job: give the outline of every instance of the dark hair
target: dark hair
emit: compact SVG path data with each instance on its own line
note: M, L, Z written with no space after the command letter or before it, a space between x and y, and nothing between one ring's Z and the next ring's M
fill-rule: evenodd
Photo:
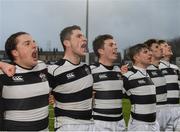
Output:
M63 47L65 51L65 47L63 42L65 41L63 40L70 40L71 35L73 30L81 30L80 26L74 25L72 26L70 26L63 29L60 34L60 40L63 46Z
M168 42L164 40L160 40L159 39L158 44L162 44Z
M141 44L137 44L129 48L129 51L128 51L130 59L131 59L133 63L135 62L134 57L137 53L138 54L141 50L142 52L142 49L149 48L145 45L147 44L142 43L144 44L139 43Z
M18 43L17 38L18 37L21 35L27 34L29 33L23 32L18 32L13 34L6 40L5 45L5 50L7 55L11 61L14 61L14 58L12 54L12 50L16 49L17 43Z
M144 44L146 44L149 49L151 48L152 44L157 43L158 45L158 40L154 39L150 39L144 42Z
M95 54L99 57L100 56L98 52L98 49L103 48L104 44L104 41L108 39L113 39L113 36L108 34L103 34L105 35L101 35L97 36L93 42L93 49Z

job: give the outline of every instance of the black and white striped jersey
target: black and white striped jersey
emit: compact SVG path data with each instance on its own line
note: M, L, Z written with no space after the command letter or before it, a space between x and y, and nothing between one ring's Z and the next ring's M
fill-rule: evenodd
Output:
M2 80L0 80L0 131L4 130L2 129L3 123L2 125L3 115L3 104L2 93L3 83L2 85ZM2 71L0 69L0 74L2 74Z
M25 69L17 65L16 66L16 71L14 76L12 77L8 77L7 75L3 74L0 75L0 80L2 80L3 84L3 88L2 95L4 102L3 101L4 111L4 130L11 131L38 131L43 130L48 128L48 105L49 89L50 91L49 85L47 79L47 67L43 62L39 61L37 65L31 69Z
M180 94L179 87L179 81L178 79L179 69L176 65L172 64L168 63L170 62L164 61L160 61L160 63L159 67L161 70L164 76L165 76L167 88L167 104L170 105L179 105Z
M99 64L91 65L91 66L94 82L93 89L95 92L95 94L93 106L93 117L95 120L112 121L118 121L122 119L123 119L122 110L122 89L123 85L122 76L120 72L120 68L117 66L113 66L109 67L98 63Z
M148 66L147 71L149 75L151 78L151 79L156 87L156 97L157 105L160 106L165 105L167 102L167 94L166 81L164 75L163 76L162 72L159 68L159 67L156 66L152 64L153 65Z
M151 122L155 122L156 118L156 95L155 86L149 76L145 69L140 68L135 66L134 66L130 69L129 69L127 73L123 74L124 76L123 81L125 90L127 95L128 95L131 102L131 113L132 119L139 120L137 121Z
M60 61L53 65L48 66L49 78L50 85L53 89L53 94L55 98L55 118L56 116L55 123L55 127L57 128L61 126L63 124L77 124L92 123L91 118L92 120L92 90L93 80L91 72L90 67L84 63L80 63L76 65L73 64L67 60L63 59L60 60Z

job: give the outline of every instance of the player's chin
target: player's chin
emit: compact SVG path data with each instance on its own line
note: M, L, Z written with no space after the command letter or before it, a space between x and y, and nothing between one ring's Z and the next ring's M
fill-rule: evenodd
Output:
M79 52L80 56L85 56L87 52L85 51L87 50L81 50L83 51Z
M38 59L34 59L33 58L32 63L33 66L37 65L38 61Z

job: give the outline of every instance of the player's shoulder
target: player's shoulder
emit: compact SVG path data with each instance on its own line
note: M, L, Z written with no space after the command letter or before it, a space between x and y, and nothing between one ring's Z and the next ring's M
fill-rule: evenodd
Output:
M135 74L136 74L137 70L132 67L133 68L129 68L128 70L129 71L125 73L122 75L128 78Z
M90 65L91 70L98 68L100 65L100 63L94 63Z
M170 66L170 67L174 69L179 70L179 67L176 65L171 63Z

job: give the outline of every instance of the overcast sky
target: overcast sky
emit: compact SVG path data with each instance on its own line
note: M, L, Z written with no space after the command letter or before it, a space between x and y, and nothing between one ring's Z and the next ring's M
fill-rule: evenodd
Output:
M92 51L92 42L94 38L98 35L103 34L112 34L114 37L118 45L119 51L121 51L128 47L137 43L141 43L150 38L165 39L171 39L180 36L180 0L89 0L89 29L88 36L89 50ZM0 49L4 49L4 44L7 37L13 33L20 31L24 31L30 33L37 42L39 46L46 50L57 48L60 50L63 50L59 39L59 34L62 29L67 26L73 25L75 24L81 26L83 32L86 34L86 0L0 0Z

